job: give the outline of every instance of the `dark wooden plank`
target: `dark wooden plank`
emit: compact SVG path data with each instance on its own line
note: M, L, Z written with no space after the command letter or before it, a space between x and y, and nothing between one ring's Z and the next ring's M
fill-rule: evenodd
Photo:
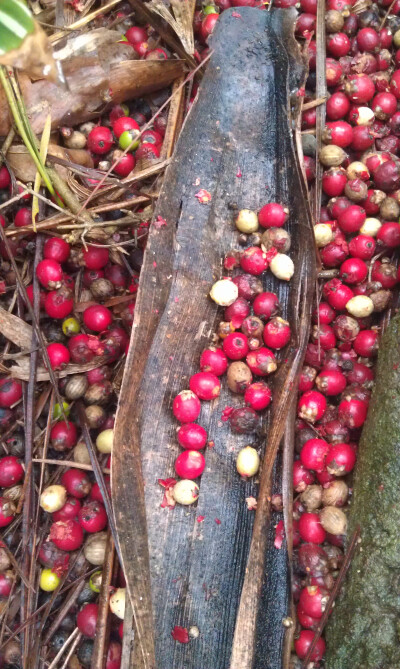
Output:
M252 534L254 512L248 511L245 497L258 494L254 483L242 482L235 471L236 453L250 438L234 436L220 418L224 406L242 404L225 389L213 404L203 403L200 421L216 444L207 452L198 505L170 510L160 508L162 492L156 481L174 474L173 464L178 452L171 408L173 397L188 385L189 376L198 369L199 354L209 343L221 314L207 296L213 281L221 277L223 255L237 244L230 206L257 208L274 198L288 203L292 213L289 228L293 235L292 256L297 259L311 235L298 167L295 159L288 112L289 89L295 78L290 70L292 44L285 48L273 28L286 35L290 13L240 8L222 15L213 43L214 52L202 84L200 95L182 132L174 158L168 170L156 213L166 219L167 226L153 226L144 262L132 341L117 419L112 478L115 513L128 586L148 667L154 662L149 600L150 579L156 634L156 664L159 669L226 669L229 665L236 616ZM270 639L281 634L282 613L286 605L286 564L274 561L280 577L273 586L280 594ZM285 313L295 314L302 291L295 291L290 303L289 288L269 275L265 282L266 289L278 291ZM176 644L170 635L174 625L197 625L201 636L187 645ZM262 432L249 441L263 449L269 424L266 416ZM194 196L203 187L213 195L210 205L201 205ZM269 585L262 600L271 608ZM296 336L290 359L298 359ZM289 363L283 365L283 379L287 377ZM140 485L144 476L144 496ZM150 560L150 577L146 559Z

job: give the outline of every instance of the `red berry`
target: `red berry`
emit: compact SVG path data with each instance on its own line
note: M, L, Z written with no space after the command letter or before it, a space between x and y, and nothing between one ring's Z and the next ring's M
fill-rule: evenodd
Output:
M11 183L11 179L10 174L8 170L5 166L1 166L3 167L0 167L0 189L4 189L9 187Z
M378 348L378 341L379 337L377 332L374 330L362 330L357 336L353 344L355 352L360 356L365 357L372 357L376 355Z
M244 334L240 333L230 333L223 341L223 349L228 358L232 360L239 360L245 357L249 350L248 341Z
M303 393L313 388L315 379L317 372L317 370L310 366L305 365L302 370L300 377L298 389Z
M245 319L250 313L250 305L248 301L241 297L238 297L238 299L225 309L224 316L224 320L228 322L232 322L233 327L236 329L240 327Z
M61 480L62 485L67 489L67 493L79 499L86 497L90 491L91 487L90 481L86 473L81 470L70 468L62 475Z
M61 281L63 277L63 273L61 265L57 261L49 259L44 259L38 263L36 270L36 274L40 283L47 289L49 290L58 289L61 285Z
M371 78L366 74L361 73L359 74L350 74L345 85L345 91L347 94L350 101L355 103L364 104L370 101L374 95L375 91L375 86Z
M51 445L54 450L61 451L69 450L75 446L77 442L77 432L75 424L69 420L68 422L64 421L59 421L51 428L50 437Z
M196 394L200 400L212 400L219 396L221 388L221 384L219 378L211 372L199 372L191 377L189 383L190 390Z
M312 333L312 337L313 341L317 343L321 346L323 350L329 350L335 347L336 343L336 339L335 334L333 328L329 325L323 324L318 325L314 325Z
M262 292L263 288L260 280L254 276L250 274L241 274L233 278L233 282L238 288L239 297L242 297L252 302L256 296Z
M348 246L350 253L353 257L358 258L363 260L367 260L371 259L375 251L376 243L374 238L366 235L360 234L355 237L350 241Z
M371 275L372 281L377 281L381 283L383 289L391 289L398 283L396 266L389 262L383 262L376 260L373 266Z
M310 630L302 630L300 633L299 638L295 640L294 644L296 653L300 659L304 659L307 655L309 649L314 638L314 632ZM325 642L323 638L319 638L315 645L314 649L311 654L310 659L311 662L319 662L322 658L325 652Z
M298 413L299 417L312 423L313 423L321 419L325 412L327 403L325 397L319 391L312 390L303 394L300 398L298 405Z
M8 408L14 405L21 399L22 395L22 387L21 383L17 380L12 378L4 378L0 380L0 408Z
M83 258L84 264L87 269L94 270L99 270L103 268L108 263L109 259L109 252L107 248L101 247L88 246L86 250L83 251Z
M111 311L107 308L100 304L96 304L89 307L84 311L83 316L83 320L86 327L91 330L97 332L102 332L106 330L111 324L113 319Z
M360 229L364 222L366 218L366 214L364 209L358 205L351 205L340 213L338 217L338 224L341 230L346 234L350 234L356 232Z
M306 513L308 512L302 514L299 520L299 530L301 539L306 542L320 544L324 542L326 535L326 533L320 522L319 515L315 513Z
M318 306L313 313L313 322L318 324L318 322L321 324L330 324L334 319L336 314L334 310L328 303L324 302L320 302Z
M327 117L331 120L337 120L342 119L346 116L350 109L350 103L346 95L342 92L335 92L326 102L326 109Z
M94 153L100 155L108 153L112 146L113 142L113 137L110 129L104 126L97 126L90 131L87 140L87 148Z
M105 669L120 669L121 665L122 647L120 643L111 640L108 649L106 658Z
M206 42L210 34L212 33L219 18L219 14L215 13L209 13L203 20L201 26L200 32L203 42Z
M327 35L326 46L327 52L333 57L338 59L345 56L349 53L351 46L350 40L346 34L342 32Z
M367 266L364 261L358 258L350 258L343 262L340 268L340 278L348 284L353 284L360 283L366 279L368 272Z
M397 108L397 98L391 93L386 91L377 94L372 101L371 105L371 109L374 111L375 115L379 120L386 121L396 112Z
M143 42L147 41L148 37L146 30L144 28L137 26L132 26L126 31L125 35L128 41L132 44Z
M350 428L358 428L362 426L366 420L368 408L366 402L354 398L348 399L350 400L345 399L340 402L338 409L338 418L345 425Z
M361 363L353 362L352 370L347 374L348 383L362 385L369 382L374 380L374 374L373 370L369 367Z
M248 273L256 276L260 275L268 268L268 264L267 255L262 249L256 246L246 248L243 253L240 260L240 264L243 270Z
M278 297L275 293L267 292L263 292L258 295L254 298L253 306L254 314L260 318L266 320L274 316L280 312L280 306Z
M68 347L70 354L71 359L73 363L80 364L85 364L91 361L95 354L93 350L88 346L90 341L88 335L82 333L74 336L69 339L68 343Z
M63 369L70 361L70 355L69 351L65 345L58 343L52 343L47 346L47 351L52 369L57 370Z
M272 399L272 394L270 389L266 383L260 381L250 385L246 390L244 394L244 399L247 405L248 405L255 410L260 411L268 407Z
M281 204L275 203L270 203L262 207L258 215L258 219L261 226L266 228L275 227L279 227L283 226L286 222L288 218L289 214L289 210Z
M276 371L277 366L276 359L272 351L265 347L261 347L257 349L249 352L246 357L246 362L253 374L260 376L266 376Z
M325 66L326 82L329 87L336 86L341 81L343 74L343 68L339 62L332 58L326 58L326 68Z
M322 616L329 598L329 592L324 588L315 585L304 587L300 595L299 605L306 614L314 618L320 619Z
M357 44L361 52L365 52L376 53L380 50L380 38L378 33L374 29L369 27L365 27L360 29L357 34Z
M18 458L14 456L6 456L0 459L0 487L8 488L13 486L17 484L21 481L24 476L24 470Z
M337 370L323 369L317 377L316 380L316 385L319 391L323 393L328 396L334 396L340 394L346 388L347 382L345 375L341 372Z
M142 142L138 148L135 153L135 158L138 160L145 158L152 160L156 159L160 157L160 150L159 146L152 143L148 143Z
M316 438L314 439L310 439L304 443L300 455L300 459L305 468L318 472L323 470L325 466L325 459L329 450L329 444L324 440Z
M66 502L62 508L57 511L52 513L52 517L53 521L73 519L77 518L78 513L81 507L79 500L75 497L69 496Z
M306 487L314 482L314 477L312 473L308 469L304 467L300 460L296 460L293 464L293 484L295 492L303 492L306 488Z
M207 433L205 429L199 425L194 423L185 423L177 430L177 438L180 446L185 449L192 450L200 450L205 447L207 440Z
M49 537L56 547L65 551L71 551L79 549L83 542L83 530L79 523L75 520L69 519L70 520L58 521L51 525Z
M318 627L319 623L319 619L308 615L298 604L296 608L296 614L297 620L301 627L307 629L313 630L315 631Z
M197 450L184 450L177 458L175 462L175 468L177 475L184 479L194 479L198 477L203 473L205 465L205 457Z
M331 197L340 196L343 192L347 182L347 177L346 172L343 168L339 167L333 167L323 173L322 180L322 188L325 194Z
M385 222L378 231L377 235L377 239L384 245L389 248L395 248L400 246L400 226L398 222Z
M135 158L132 153L128 153L124 155L121 153L118 159L118 163L114 166L113 170L116 174L122 178L127 177L134 168L136 163ZM113 155L113 162L118 157L113 154Z
M178 421L182 423L191 423L197 419L200 413L201 405L199 398L190 390L182 390L175 398L173 402L173 414Z
M74 302L71 291L62 285L58 290L54 290L48 293L45 297L44 305L46 313L50 317L58 320L66 318L73 310Z
M344 284L338 279L332 279L326 283L323 289L323 293L325 298L328 302L334 309L339 311L344 310L347 303L354 295L353 291L349 287Z
M70 254L70 247L68 243L63 239L58 237L53 237L47 239L44 244L43 251L44 258L50 260L55 261L61 263L65 262L68 258Z
M274 317L266 325L263 332L264 343L270 348L279 350L280 349L287 345L290 340L291 334L291 330L288 322L279 317Z
M328 122L325 127L323 135L323 141L327 143L333 144L344 148L350 145L353 139L353 130L352 126L348 123L342 120L339 120L335 122Z
M77 616L76 623L80 633L89 638L94 638L96 634L96 630L98 614L98 605L94 603L88 603L83 606L83 608L78 612Z
M102 503L98 501L92 500L85 503L81 508L78 514L79 523L86 532L93 533L102 531L107 525L107 514Z
M14 227L23 227L32 224L32 209L25 207L19 209L15 215L14 220Z
M222 349L214 349L205 349L201 355L200 360L200 368L202 372L211 372L217 376L221 376L225 373L227 369L228 363L227 357Z
M329 473L336 476L343 476L353 470L356 460L356 455L354 449L349 444L340 442L331 445L326 460L326 468Z

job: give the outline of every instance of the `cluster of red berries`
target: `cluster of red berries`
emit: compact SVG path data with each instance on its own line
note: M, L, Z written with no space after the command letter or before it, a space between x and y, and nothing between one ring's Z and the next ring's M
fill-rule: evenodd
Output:
M243 396L244 406L229 409L226 413L232 431L238 434L254 433L259 428L260 418L258 412L267 408L272 400L271 390L264 379L277 369L276 352L284 348L290 340L291 332L288 322L279 316L281 308L276 294L264 291L261 279L269 267L278 278L289 280L294 270L292 261L287 255L278 251L272 244L275 240L279 249L279 240L285 239L284 251L290 248L290 235L281 229L288 219L289 211L279 203L269 203L257 213L250 210L241 210L236 217L236 227L242 234L242 243L251 244L241 251L234 251L225 258L225 268L227 272L237 270L235 277L222 279L214 284L209 295L219 306L225 306L224 320L220 322L215 337L215 345L204 350L200 358L200 371L190 378L189 389L181 391L173 401L173 414L182 425L178 431L178 443L184 450L177 458L175 468L177 475L185 479L193 480L201 475L205 466L205 458L199 451L205 447L207 442L207 432L195 422L201 413L201 400L210 401L218 398L221 388L221 377L227 372L227 384L232 393ZM192 494L188 502L182 502L178 492L183 485L180 481L177 495L173 491L176 501L189 504L198 497L198 487L191 486ZM253 233L260 227L264 232L255 238Z

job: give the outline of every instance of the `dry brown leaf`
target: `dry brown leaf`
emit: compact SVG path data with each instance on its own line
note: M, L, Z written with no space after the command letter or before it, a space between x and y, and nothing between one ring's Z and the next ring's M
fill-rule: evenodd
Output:
M20 318L10 313L1 307L0 308L0 333L15 345L22 349L30 350L32 342L32 333L33 331L31 326Z
M172 28L178 36L188 54L193 55L194 51L193 19L195 0L170 0L170 5L166 4L163 0L151 0L147 6L164 19ZM172 7L172 14L169 7Z

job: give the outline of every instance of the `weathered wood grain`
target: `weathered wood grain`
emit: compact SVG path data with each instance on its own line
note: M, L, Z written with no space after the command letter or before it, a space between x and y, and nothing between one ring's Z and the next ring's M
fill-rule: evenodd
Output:
M257 485L239 479L234 463L240 447L252 442L263 452L270 421L265 415L260 435L234 436L220 417L226 405L240 406L243 402L224 388L219 399L203 405L200 421L216 445L206 451L206 468L201 478L199 503L189 508L161 509L162 491L156 480L174 475L174 461L179 452L171 408L173 397L188 385L190 375L198 370L199 353L207 346L222 314L207 296L213 282L224 274L221 263L226 252L238 244L232 218L232 205L257 209L268 201L285 201L292 212L288 227L293 236L292 256L296 264L296 277L289 287L270 275L265 279L266 289L278 291L285 315L300 315L301 321L294 321L294 336L277 381L274 408L275 424L287 412L288 396L296 390L292 373L302 361L302 340L308 335L303 316L309 312L308 282L313 280L314 258L310 222L292 139L289 110L289 92L299 80L300 68L294 66L294 43L290 37L293 14L277 10L270 13L243 7L223 13L211 45L215 50L202 83L199 98L183 128L175 154L167 172L156 213L167 222L153 224L144 260L132 337L116 422L112 482L115 514L128 589L131 597L142 655L132 666L162 669L225 669L229 668L236 618L252 536L254 512L247 509L245 498L257 494ZM257 591L259 596L247 630L257 668L278 669L284 631L281 622L287 611L287 551L266 550L274 535L264 508L259 514L258 529L266 532ZM175 642L170 635L175 625L199 627L200 636L186 645ZM261 625L257 635L259 652L255 655L255 624L259 603L263 612L260 621L268 621L268 631ZM202 187L213 195L209 205L200 204L195 195ZM278 447L285 421L274 426L274 444ZM280 466L276 468L274 487L281 488ZM279 405L283 387L285 396L283 406ZM264 480L264 495L269 484Z

